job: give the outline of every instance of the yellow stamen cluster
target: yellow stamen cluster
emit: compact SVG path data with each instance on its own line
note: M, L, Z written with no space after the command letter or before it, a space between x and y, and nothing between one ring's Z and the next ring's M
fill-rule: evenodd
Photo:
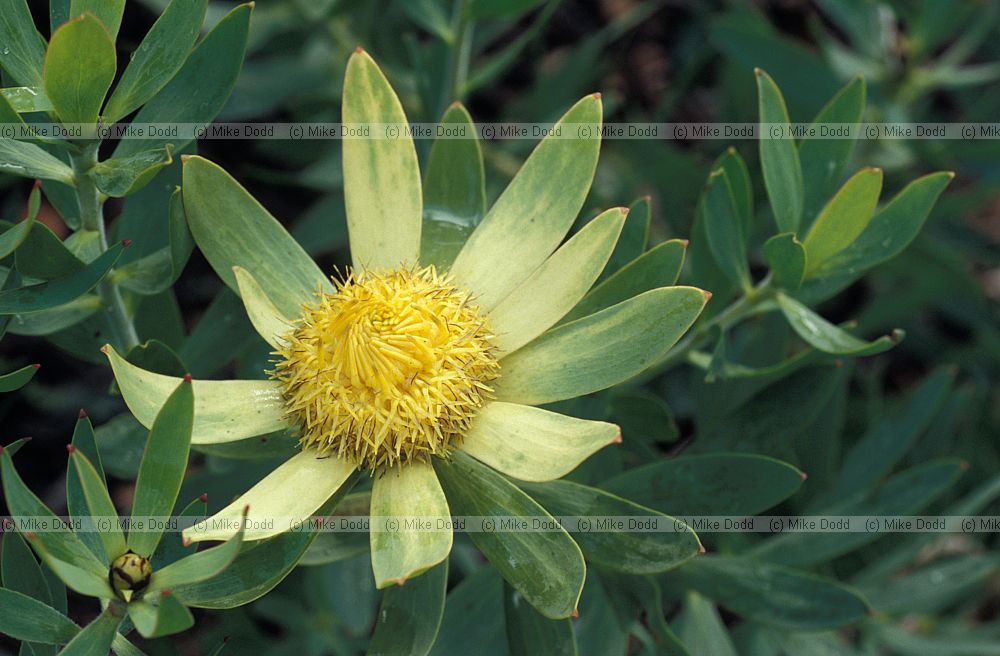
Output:
M490 384L499 374L499 365L491 342L492 336L470 297L432 267L376 272L351 273L343 280L336 280L334 293L320 293L317 301L303 306L303 315L275 353L281 358L271 375L282 384L288 417L300 427L300 446L317 450L320 456L335 454L374 471L446 453L457 446L492 390Z

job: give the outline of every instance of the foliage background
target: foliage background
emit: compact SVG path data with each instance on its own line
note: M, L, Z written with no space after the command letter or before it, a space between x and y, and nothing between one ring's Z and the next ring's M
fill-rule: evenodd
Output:
M765 68L783 89L793 121L807 122L852 75L865 74L870 94L866 118L886 120L995 121L1000 114L1000 22L993 2L696 2L469 0L481 17L473 26L452 19L452 8L436 0L374 2L269 0L256 6L247 59L236 89L218 120L337 120L344 61L360 43L380 62L414 121L434 121L454 98L464 100L475 120L552 121L579 96L598 90L604 95L606 121L756 121L753 67ZM704 374L682 367L642 388L668 402L677 424L651 427L663 436L654 446L661 455L740 449L787 458L811 474L799 495L778 510L796 512L837 477L839 460L872 426L897 411L901 401L935 370L951 376L935 414L898 461L900 469L946 455L962 458L969 468L934 509L991 480L998 470L997 370L1000 359L997 301L1000 297L1000 141L859 142L848 172L863 164L884 167L887 197L917 175L946 168L958 174L911 248L819 308L833 322L854 319L867 337L903 327L908 339L887 354L845 363L837 377L770 381L756 400L772 398L767 410L741 414L730 400L760 391L736 383L703 383ZM18 457L26 483L59 513L65 468L64 448L81 404L94 419L118 500L128 500L137 457L118 399L107 394L112 379L96 348L59 350L39 338L8 336L2 342L3 371L36 361L43 365L32 385L0 399L4 441L31 434L36 441ZM232 648L272 639L267 653L349 653L362 647L377 606L366 568L343 563L296 572L272 595L246 608L200 618L196 631L173 640L183 653L203 653L231 634ZM338 142L207 141L197 149L235 175L326 267L347 262ZM653 242L690 235L698 196L712 162L730 143L618 140L605 142L588 208L597 209L651 197ZM138 312L142 334L178 346L191 330L202 338L186 355L207 374L252 368L268 355L235 301L196 252L173 291L145 302ZM922 609L896 612L893 627L928 627L935 642L908 649L878 631L862 630L860 646L891 643L899 653L999 653L995 651L946 651L951 631L995 645L1000 638L998 567L995 559L956 596ZM156 196L171 187L179 172L168 170L143 194L126 200L119 237L135 240L133 258L155 249L165 230ZM197 455L185 491L223 501L255 479L265 466ZM748 364L769 362L789 337L787 328L763 318L733 337L731 348ZM531 141L484 143L489 198L494 199L529 152ZM697 645L715 634L693 619L704 617L679 584L664 587L668 619ZM164 3L144 0L128 3L118 45L122 66ZM847 580L900 539L894 537L823 564L824 572ZM22 217L30 183L0 175L0 208L5 219ZM996 550L995 535L980 543L955 536L936 545L942 552L964 556ZM766 204L757 202L754 277L765 271L759 245L773 230ZM754 141L731 143L748 162L758 201L765 197ZM576 476L583 482L599 482L623 464L597 459ZM468 608L462 623L487 625L488 609ZM603 653L581 636L591 629L579 624L580 653ZM738 635L744 618L724 611L721 617ZM724 436L757 432L767 439L739 443ZM457 549L456 557L474 572L473 551ZM226 3L212 2L207 26L224 13ZM59 232L59 215L46 206L42 217ZM44 3L31 3L39 25L46 25ZM932 594L933 582L912 592L920 599ZM742 549L709 539L710 550ZM624 465L637 464L638 452L624 451ZM166 640L149 653L171 653ZM340 230L328 230L330 216L339 217ZM423 158L430 141L416 142Z

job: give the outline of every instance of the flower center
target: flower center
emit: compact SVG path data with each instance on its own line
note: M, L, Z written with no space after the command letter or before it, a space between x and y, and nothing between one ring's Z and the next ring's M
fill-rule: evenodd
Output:
M299 426L302 448L314 448L322 455L336 455L376 470L449 452L460 443L472 420L492 391L490 384L500 373L490 331L469 297L431 267L418 270L404 269L380 272L350 273L343 282L335 280L335 293L321 293L316 301L303 306L303 314L276 353L281 359L271 375L282 384L287 416Z

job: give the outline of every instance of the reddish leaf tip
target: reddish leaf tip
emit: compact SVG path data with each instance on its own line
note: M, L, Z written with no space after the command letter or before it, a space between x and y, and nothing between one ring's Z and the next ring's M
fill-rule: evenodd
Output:
M104 344L100 349L101 353L107 354L110 347L110 345L108 344Z
M38 369L42 366L41 365L40 363L34 363L30 365L30 366L37 370Z
M353 53L357 55L365 52L364 48L360 45L359 45L354 49Z
M26 443L29 442L30 442L33 440L33 436L27 436L23 438L22 438Z
M759 67L755 67L754 69L754 73L757 77L758 76L762 75L764 71L760 68Z
M397 585L402 586L406 583L406 579L405 577L402 577L391 580Z
M171 593L171 589L167 588L164 589L160 591L160 596L162 597L166 597L170 595Z
M680 239L678 240L682 245L686 250L689 246L689 240L687 239Z
M132 240L128 239L124 239L121 243L123 247L127 248L132 242Z
M698 555L703 555L707 553L707 550L704 545L700 544L699 543Z
M40 179L36 179L33 184L33 189L38 189L42 186L42 182Z
M620 210L623 216L623 217L627 217L630 211L628 207L621 207Z
M614 437L611 441L612 444L619 444L623 441L620 427L616 427L616 432Z
M67 452L71 454L77 451L77 448L72 444L67 444L66 447Z
M186 154L182 154L180 157L182 163L186 163L191 156L191 155Z
M805 471L800 471L799 474L801 480L804 481L808 479L808 475Z
M25 532L24 537L29 540L33 540L36 538L36 534L32 531L29 531Z
M702 293L706 302L707 302L711 299L713 295L712 292L706 290L702 290Z
M78 415L78 418L81 419L85 418L88 416L86 412L83 408L80 408Z
M602 97L600 92L596 92L592 94L590 96L596 100L601 100L601 96Z
M183 537L182 538L182 545L183 547L187 547L191 545L192 541L189 537L185 536Z
M197 499L203 503L207 503L208 497L208 493L202 493Z
M574 608L571 614L571 617L575 619L580 617L580 613L578 608Z
M192 382L192 377L190 373L186 373L183 378L183 382L188 383Z

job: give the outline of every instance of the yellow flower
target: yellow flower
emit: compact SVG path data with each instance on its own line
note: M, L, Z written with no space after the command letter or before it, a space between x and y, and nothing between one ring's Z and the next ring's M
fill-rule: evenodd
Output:
M282 520L299 520L331 510L331 500L359 469L372 475L372 519L391 517L445 518L471 510L456 482L479 478L469 489L486 505L506 495L540 515L546 512L494 469L514 479L545 482L565 475L600 448L621 439L616 425L568 417L536 406L599 391L639 373L669 349L698 316L708 295L691 287L648 288L635 281L606 281L598 301L580 304L608 262L628 213L623 207L605 211L565 241L584 202L594 174L600 144L601 104L597 94L581 99L560 121L569 137L546 137L483 219L455 250L427 237L434 212L426 208L414 143L404 135L343 140L344 188L353 267L338 279L325 276L283 228L221 168L196 156L184 161L183 202L194 239L221 278L240 294L253 325L273 347L276 360L269 380L195 381L194 445L232 442L282 430L297 435L301 451L220 512L185 533L192 540L223 540L235 531L232 521L249 505L246 540L268 538L290 529ZM452 532L403 529L371 531L372 563L378 587L400 583L446 559L452 546ZM403 125L407 121L397 98L375 63L360 50L351 58L345 78L343 120L350 124ZM141 370L109 348L107 352L126 402L139 421L148 426L177 379ZM546 614L564 616L572 610L582 582L583 558L568 534L535 534L530 540L562 540L573 563L574 594Z

